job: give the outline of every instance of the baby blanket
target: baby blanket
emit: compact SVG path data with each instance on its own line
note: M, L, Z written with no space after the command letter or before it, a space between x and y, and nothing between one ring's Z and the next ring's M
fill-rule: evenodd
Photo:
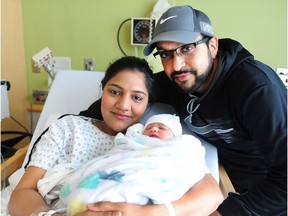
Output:
M72 215L78 212L86 209L86 204L102 201L123 202L135 203L143 205L149 203L159 204L173 201L180 198L186 192L206 174L207 168L205 162L205 150L198 139L190 135L183 135L167 140L161 140L141 135L134 137L127 137L120 133L115 138L115 147L104 156L93 159L83 166L70 176L60 191L60 198L64 206L68 206L68 214Z

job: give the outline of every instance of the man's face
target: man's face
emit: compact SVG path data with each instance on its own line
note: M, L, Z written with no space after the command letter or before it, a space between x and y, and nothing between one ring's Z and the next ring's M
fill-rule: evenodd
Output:
M211 79L209 79L213 68L213 60L216 56L217 50L217 38L214 37L209 40L208 45L205 43L198 44L194 49L189 55L178 55L175 51L172 57L168 59L161 59L164 70L167 76L174 82L186 93L192 93L196 91L202 91L207 89ZM157 45L157 50L161 52L161 51L174 50L178 47L184 45L179 43L173 42L159 42ZM201 40L203 36L199 36L196 40L197 41Z

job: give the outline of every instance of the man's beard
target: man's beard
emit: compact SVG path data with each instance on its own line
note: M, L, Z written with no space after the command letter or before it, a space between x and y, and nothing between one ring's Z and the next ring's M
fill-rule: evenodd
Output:
M208 52L208 65L204 73L200 75L199 76L197 70L185 70L180 72L178 71L173 72L173 73L171 76L171 77L173 81L181 90L184 94L194 93L198 89L207 81L211 74L212 73L213 63L212 55L211 54L209 49ZM177 84L174 79L174 76L178 74L184 73L185 72L189 72L195 75L195 84L189 87L183 87Z

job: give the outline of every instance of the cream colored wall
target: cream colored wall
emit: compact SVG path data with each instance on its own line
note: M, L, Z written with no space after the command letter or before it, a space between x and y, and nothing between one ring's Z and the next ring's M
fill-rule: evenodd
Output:
M8 92L9 101L10 107L10 114L28 129L30 128L29 123L29 116L27 110L27 87L26 68L24 47L23 30L22 7L22 0L1 0L1 47L1 79L7 80L11 83L11 88ZM1 130L4 131L10 130L17 131L25 131L9 117L1 121Z

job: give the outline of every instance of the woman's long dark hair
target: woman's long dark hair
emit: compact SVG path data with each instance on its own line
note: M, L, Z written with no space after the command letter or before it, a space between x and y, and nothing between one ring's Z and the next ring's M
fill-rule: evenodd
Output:
M153 76L153 72L150 67L147 61L144 59L132 56L126 56L119 59L114 62L107 68L105 76L101 81L102 85L102 89L103 89L108 81L115 76L120 72L124 70L129 70L136 71L141 73L145 76L146 84L149 94L149 102L155 102L157 98L157 94L156 85Z

